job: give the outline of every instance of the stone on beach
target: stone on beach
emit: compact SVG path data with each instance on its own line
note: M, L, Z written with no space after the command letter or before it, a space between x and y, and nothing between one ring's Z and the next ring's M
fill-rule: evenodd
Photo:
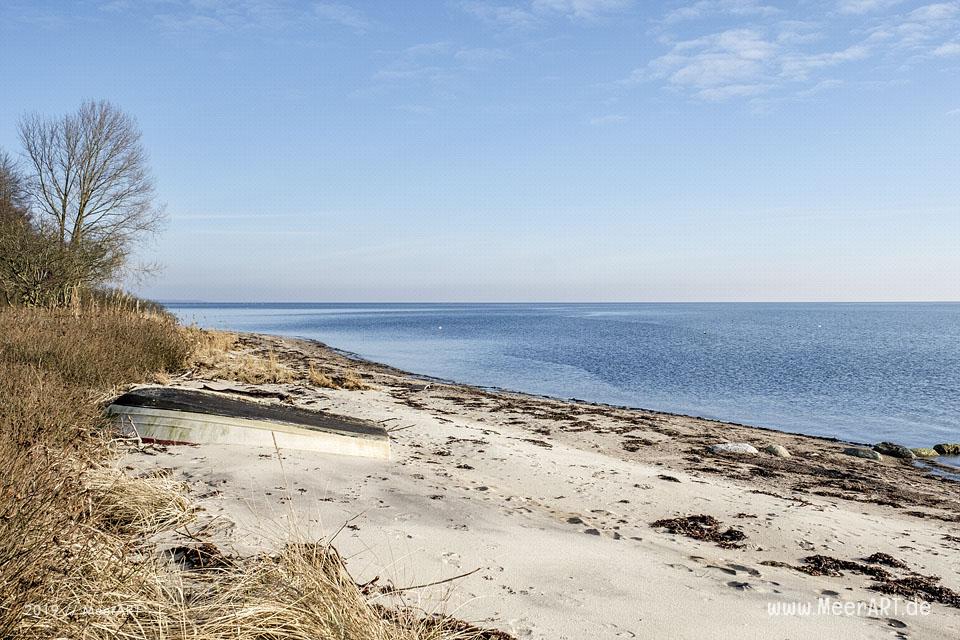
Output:
M852 447L843 449L843 453L851 456L878 461L882 460L882 455L878 452L870 449L862 448Z
M711 445L707 449L712 453L722 453L745 454L757 454L760 452L754 447L747 443L724 443Z
M933 449L942 455L946 455L951 456L960 455L960 444L956 443L942 443L934 446Z
M915 456L913 452L907 447L895 443L887 442L880 442L873 447L873 450L881 454L900 459L913 459Z
M784 446L777 444L769 444L764 447L763 451L773 456L778 457L790 457L790 453Z
M941 454L933 448L925 447L920 447L918 448L912 448L911 450L914 455L921 458L936 457Z

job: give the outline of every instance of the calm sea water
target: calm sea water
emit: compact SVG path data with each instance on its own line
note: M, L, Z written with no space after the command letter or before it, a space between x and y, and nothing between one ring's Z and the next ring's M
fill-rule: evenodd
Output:
M891 440L915 447L960 440L960 303L860 304L750 304L168 304L182 320L208 327L313 338L366 358L418 373L479 385L695 415L861 442Z

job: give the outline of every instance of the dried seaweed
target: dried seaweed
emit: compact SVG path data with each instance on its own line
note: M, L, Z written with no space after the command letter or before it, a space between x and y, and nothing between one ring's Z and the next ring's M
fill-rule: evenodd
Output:
M663 519L653 522L650 526L666 528L670 533L680 534L694 539L712 542L723 548L741 548L743 545L737 543L747 538L746 534L737 529L731 528L721 531L722 525L716 518L703 514L667 519Z

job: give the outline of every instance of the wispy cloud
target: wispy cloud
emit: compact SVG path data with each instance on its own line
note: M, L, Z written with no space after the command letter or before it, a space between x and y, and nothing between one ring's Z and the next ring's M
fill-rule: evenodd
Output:
M623 123L629 119L625 116L620 114L610 114L594 117L589 119L588 122L591 126L600 126L613 125Z
M460 3L460 7L464 12L492 25L514 30L527 29L545 24L552 18L565 18L576 21L589 21L624 10L633 5L633 0L532 0L518 5L492 2L485 0L466 0Z
M870 54L869 47L859 44L837 51L807 52L794 48L786 41L757 29L733 29L691 40L675 42L671 51L632 73L627 82L662 79L676 88L691 91L700 99L718 101L732 98L757 96L786 83L806 81L818 70L865 58Z
M455 59L462 62L473 65L508 60L511 56L506 50L498 48L490 48L476 47L474 48L460 48L454 55Z
M749 16L769 16L779 14L780 10L775 7L761 3L757 0L699 0L698 2L674 9L666 14L664 21L668 23L706 18L714 15Z
M322 20L337 24L352 29L359 33L367 32L372 26L372 22L362 13L356 9L348 5L337 3L330 3L322 2L314 5L314 13Z
M904 0L840 0L837 4L837 10L842 14L861 15L889 8L901 3Z
M819 16L806 12L803 20L790 19L780 11L755 0L699 0L667 12L661 21L661 41L669 47L666 52L632 71L622 84L658 81L677 91L684 92L703 100L718 101L741 97L755 98L769 95L768 102L781 100L789 95L803 96L822 81L827 69L861 63L872 58L887 65L896 57L903 61L960 55L960 43L953 37L960 25L960 0L928 4L898 13L899 0L839 0ZM670 31L690 31L703 24L716 25L716 20L693 23L696 18L707 18L718 14L741 17L742 26L689 37L679 37ZM837 20L844 20L842 29L837 27ZM849 25L851 19L862 24Z
M353 5L337 2L291 2L287 0L106 0L98 5L101 10L108 13L137 12L164 30L178 31L239 32L271 31L276 32L303 29L325 23L353 30L358 33L363 33L375 27L375 23Z
M459 47L448 41L437 41L414 44L398 52L394 59L373 74L374 85L370 90L380 92L394 88L406 88L417 87L426 89L428 95L449 99L456 96L464 87L471 74L485 67L510 59L511 55L505 48ZM404 103L396 108L413 113L426 113L434 107L418 103Z
M929 4L914 9L906 13L888 17L879 25L870 29L870 41L884 44L889 50L907 50L916 51L930 48L932 43L942 39L947 34L954 34L960 23L960 0Z
M948 57L960 55L960 42L948 42L950 43L945 43L934 49L933 54L940 57Z
M589 19L607 13L620 11L632 5L632 0L533 0L532 6L535 11L545 13L550 12L574 18Z
M862 44L858 44L839 51L810 54L788 54L783 56L780 61L781 71L781 76L794 80L806 80L814 71L848 62L865 59L870 53L870 48Z
M460 7L463 11L489 24L512 29L525 29L535 26L538 21L537 16L530 10L514 6L495 4L479 0L471 0L461 3Z
M651 61L646 67L635 70L625 82L638 82L654 79L663 79L676 88L694 92L699 97L706 100L721 100L732 97L757 95L766 91L772 81L772 66L778 52L778 45L764 37L761 32L751 29L735 29L675 43L670 52Z

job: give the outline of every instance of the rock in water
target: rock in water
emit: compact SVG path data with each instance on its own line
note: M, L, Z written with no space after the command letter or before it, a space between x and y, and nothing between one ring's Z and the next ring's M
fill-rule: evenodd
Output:
M888 442L880 442L873 447L873 450L881 454L896 458L905 459L913 459L915 456L911 450L899 444Z
M879 461L882 460L882 455L878 452L873 450L862 448L845 448L842 453L861 458Z
M936 457L940 455L935 449L926 447L922 447L918 448L912 448L911 450L916 457L925 458L932 457Z
M747 443L725 443L721 444L709 445L708 450L712 453L754 454L759 453L758 449Z
M763 451L773 456L778 457L790 457L790 453L784 446L777 444L770 444L764 447Z
M950 444L945 443L941 444L938 444L933 447L933 449L942 455L953 456L960 455L960 444L956 443Z

